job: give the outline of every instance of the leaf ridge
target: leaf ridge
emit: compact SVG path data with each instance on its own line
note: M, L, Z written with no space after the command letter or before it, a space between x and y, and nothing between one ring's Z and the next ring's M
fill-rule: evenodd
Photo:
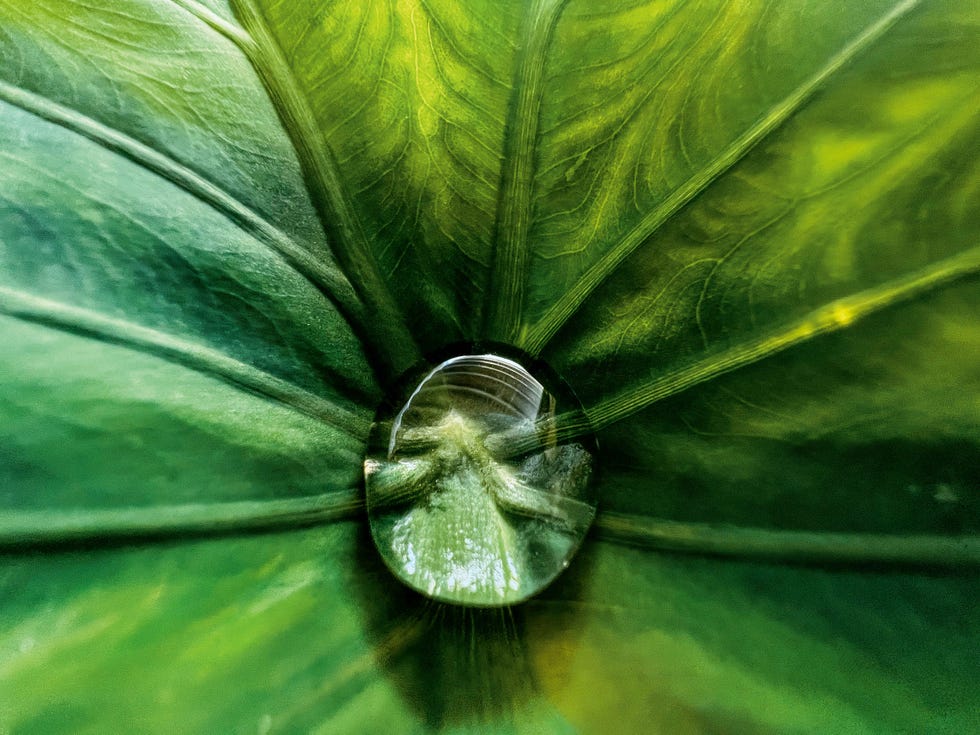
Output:
M363 502L355 491L344 491L298 498L80 510L6 510L0 519L0 551L5 549L18 550L27 547L45 547L92 542L131 539L162 539L190 535L214 535L246 531L284 529L352 519L363 507Z
M215 349L191 342L155 329L98 313L91 310L32 295L16 289L0 286L0 314L64 331L71 332L158 356L266 397L325 423L351 436L365 437L370 425L369 419L338 406L291 383L231 357Z
M518 345L531 354L539 355L552 338L589 297L636 249L649 240L669 219L742 159L759 143L785 123L822 86L853 59L869 47L919 4L920 0L903 0L851 40L821 68L765 113L757 122L738 137L706 166L687 180L649 213L580 277L578 281L554 303L540 320L520 335Z
M518 335L523 305L528 256L527 237L530 225L531 201L534 173L534 151L538 136L542 87L546 55L565 0L535 0L524 22L524 40L517 65L508 121L505 131L504 163L500 181L495 232L492 246L488 297L484 331L490 338L507 343L513 343Z
M940 567L980 567L980 536L970 534L947 536L936 534L894 534L852 533L780 529L682 522L615 512L599 513L596 522L598 537L612 542L664 550L739 557L780 559L807 563L920 565Z
M196 0L169 0L174 4L196 17L214 30L223 35L241 48L245 45L250 45L253 41L244 30L230 23Z
M754 339L709 353L700 359L681 368L651 379L638 387L625 390L581 412L575 410L556 417L556 437L563 441L604 428L690 388L810 341L820 336L840 331L877 312L980 274L980 247L976 247L937 262L928 267L869 289L827 302L806 314ZM526 437L506 438L507 450L514 455L527 451L529 445Z
M806 314L760 337L709 354L697 361L676 371L652 379L645 385L610 398L587 410L588 418L594 429L602 428L682 391L826 334L830 334L851 326L867 316L980 273L980 247L976 247L946 258L911 274L859 292L827 302Z
M244 28L242 34L224 24L212 25L239 46L259 76L296 151L313 204L336 259L366 307L377 333L371 353L398 375L418 359L418 347L408 330L390 291L383 279L372 251L343 186L336 161L321 135L313 113L264 18L252 0L231 0L232 9ZM194 8L187 0L179 0L183 7ZM210 24L212 19L198 16Z
M365 323L363 307L349 282L341 272L318 259L258 213L203 176L168 156L125 134L72 109L0 79L0 99L45 120L78 134L160 176L222 214L239 228L280 255L291 267L334 303L353 328Z

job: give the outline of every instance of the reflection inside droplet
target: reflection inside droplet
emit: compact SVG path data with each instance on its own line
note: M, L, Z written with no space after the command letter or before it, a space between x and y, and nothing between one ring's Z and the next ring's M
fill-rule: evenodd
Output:
M516 361L495 355L463 355L446 360L427 373L394 417L379 416L365 468L367 503L372 536L387 565L401 581L429 597L451 603L480 606L508 605L524 600L548 585L568 564L590 526L595 513L595 501L591 494L592 454L583 442L558 444L555 421L559 407L557 398Z

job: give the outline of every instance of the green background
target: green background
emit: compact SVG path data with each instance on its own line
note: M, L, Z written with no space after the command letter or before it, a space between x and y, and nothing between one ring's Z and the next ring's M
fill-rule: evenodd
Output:
M0 1L0 733L345 732L965 733L980 730L980 579L980 243L980 7L974 2L654 2L381 0L353 3L195 0ZM454 342L505 342L544 361L571 385L597 432L600 506L596 527L568 571L540 596L515 609L478 611L439 606L408 593L386 573L366 533L360 463L374 410L405 369Z

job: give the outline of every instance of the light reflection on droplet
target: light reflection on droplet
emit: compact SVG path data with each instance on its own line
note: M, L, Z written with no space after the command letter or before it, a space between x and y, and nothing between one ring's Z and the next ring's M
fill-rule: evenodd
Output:
M555 443L554 421L558 408L556 397L517 362L493 354L458 356L440 363L423 378L394 417L376 422L375 450L365 460L367 502L372 536L386 564L402 582L433 599L465 605L496 606L517 603L540 591L567 566L595 517L595 502L591 494L592 454L583 443ZM509 451L519 440L521 452Z

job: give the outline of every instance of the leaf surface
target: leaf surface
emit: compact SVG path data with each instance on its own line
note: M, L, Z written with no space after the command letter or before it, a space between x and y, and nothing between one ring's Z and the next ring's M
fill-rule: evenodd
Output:
M446 2L442 0L304 4L272 0L131 0L109 3L0 0L0 677L0 732L602 732L615 720L625 732L971 732L978 729L975 595L980 547L980 368L978 210L980 20L975 3L865 0L842 7L751 2ZM434 605L399 587L370 545L362 505L362 458L371 420L383 395L419 357L462 341L508 342L549 363L581 398L590 427L567 415L562 432L597 430L601 502L596 531L558 583L517 609L481 611Z

